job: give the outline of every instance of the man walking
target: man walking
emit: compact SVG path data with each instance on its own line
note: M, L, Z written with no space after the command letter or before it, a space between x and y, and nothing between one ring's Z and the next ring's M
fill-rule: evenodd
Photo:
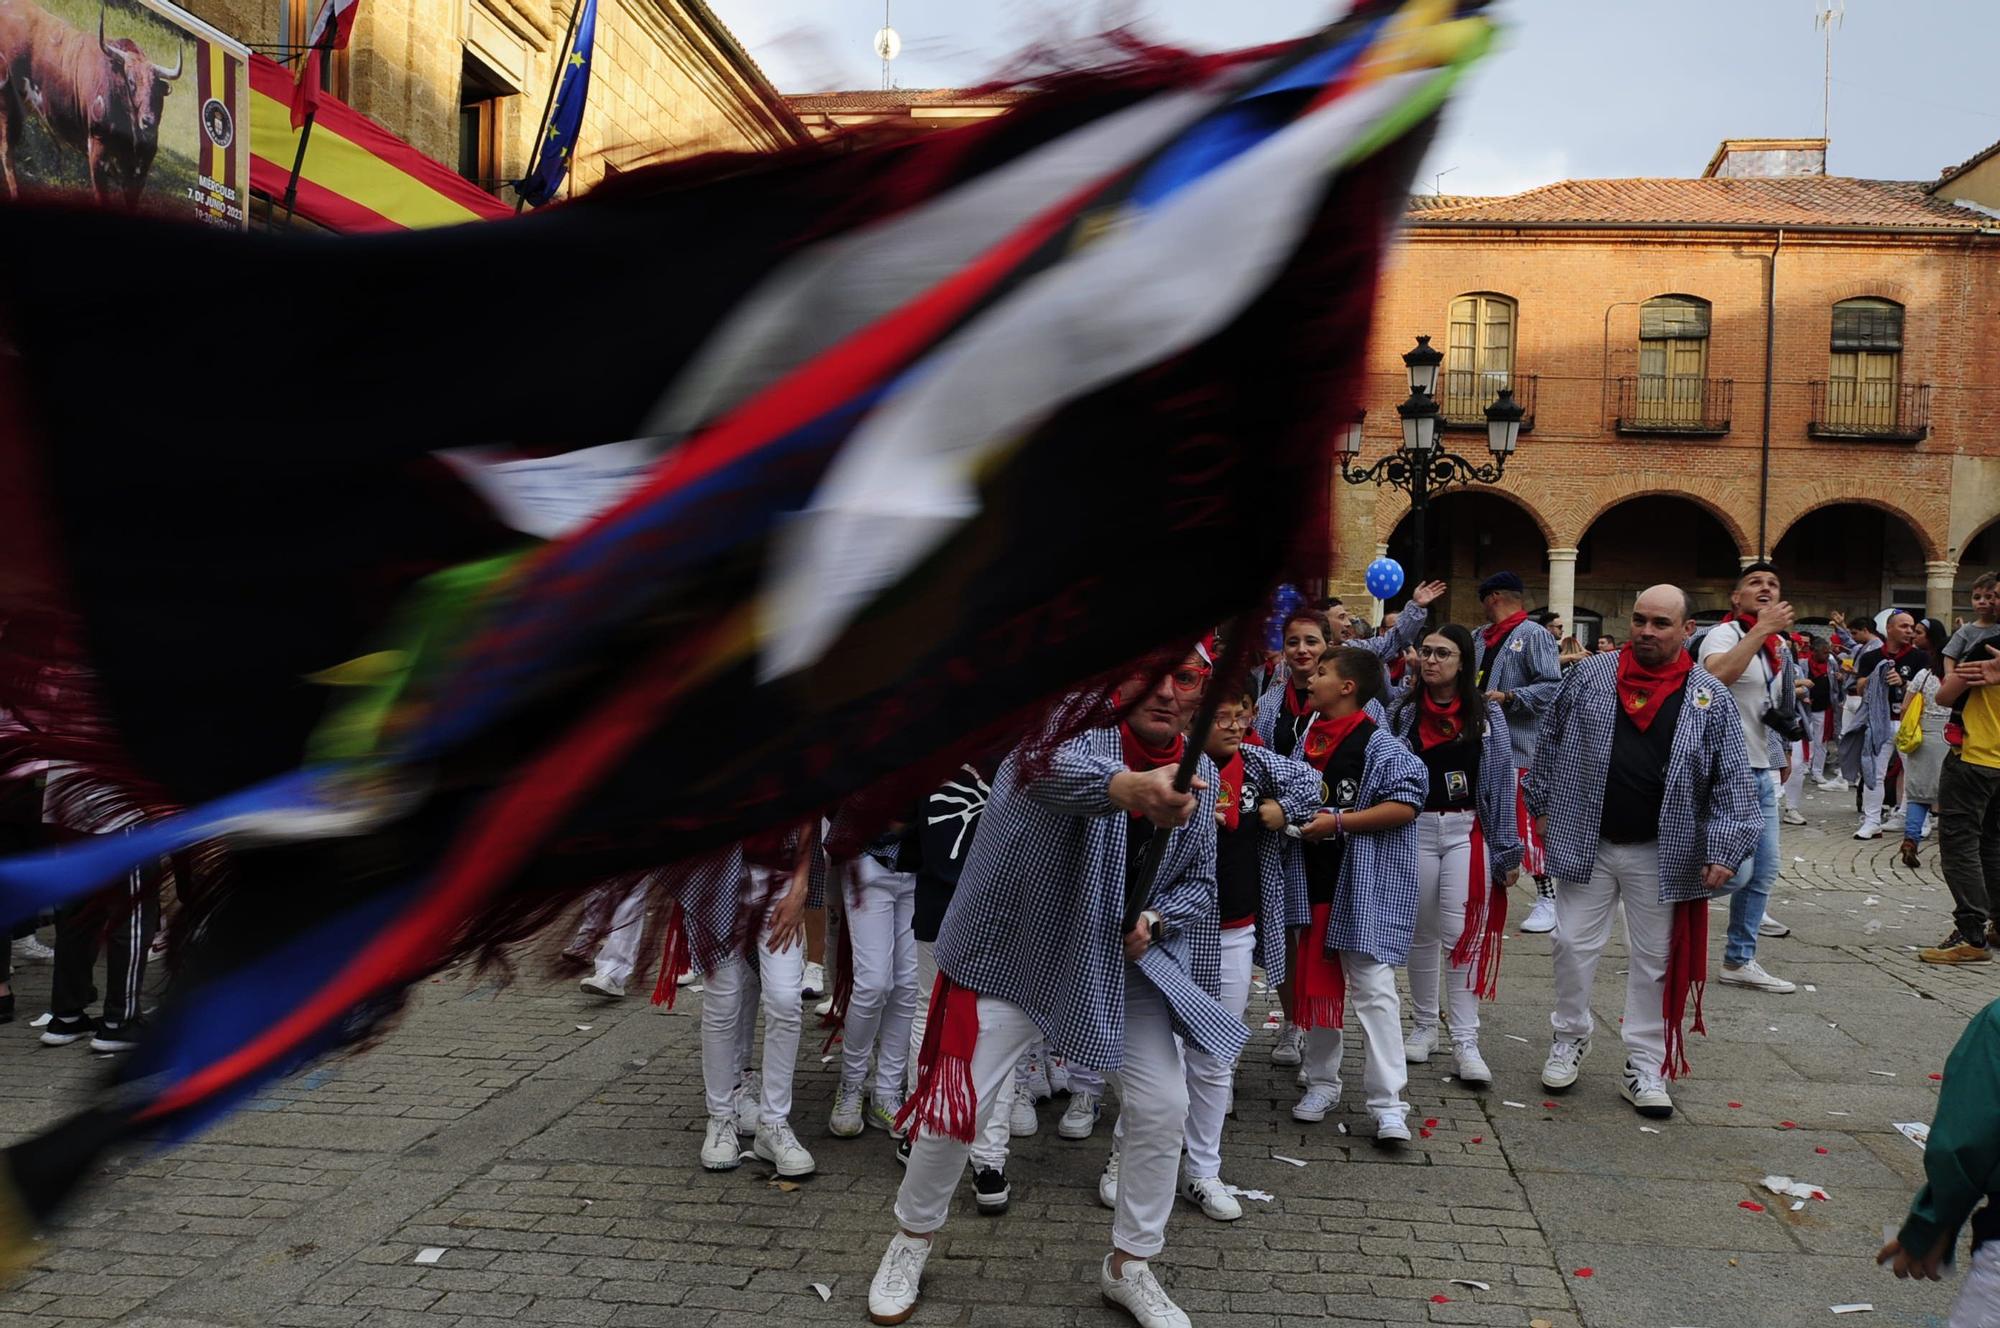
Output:
M1537 730L1540 718L1561 684L1562 674L1557 639L1528 617L1524 604L1524 584L1517 574L1507 570L1486 578L1476 591L1489 625L1474 637L1478 685L1507 718L1516 769L1518 827L1523 849L1521 868L1536 880L1537 900L1519 928L1523 933L1547 933L1556 926L1556 906L1542 846L1518 790L1537 753Z
M1663 1119L1673 1112L1664 1079L1686 1068L1680 1023L1689 993L1698 994L1706 963L1707 900L1754 850L1766 820L1745 750L1743 731L1723 685L1685 653L1689 606L1680 588L1660 584L1638 596L1625 649L1580 662L1565 677L1547 715L1525 789L1529 808L1545 831L1549 869L1557 879L1553 1040L1541 1080L1555 1092L1572 1087L1590 1047L1593 1024L1589 1001L1596 966L1609 937L1612 915L1622 903L1630 962L1621 1032L1627 1053L1620 1093L1643 1115Z
M1770 563L1756 562L1743 569L1731 598L1732 612L1700 642L1700 663L1728 689L1741 727L1748 767L1754 775L1764 826L1753 857L1739 870L1730 902L1730 919L1721 982L1777 994L1795 992L1795 984L1768 974L1756 960L1757 943L1769 896L1781 865L1780 796L1789 765L1788 736L1777 725L1803 726L1794 684L1796 673L1786 639L1795 617L1792 607L1782 600L1780 579Z
M1902 830L1903 822L1899 815L1885 822L1883 814L1889 766L1895 755L1894 736L1904 703L1909 676L1930 664L1928 653L1913 646L1916 628L1914 617L1904 610L1891 611L1883 628L1883 646L1872 669L1861 675L1862 756L1863 764L1862 822L1853 838L1860 840L1880 838L1884 830Z
M1959 660L1938 688L1936 704L1948 708L1962 703L1963 742L1943 760L1937 799L1941 867L1954 904L1954 930L1937 946L1921 951L1918 958L1927 963L1951 964L1989 961L1993 937L1992 902L2000 888L2000 686L2000 658L1985 644L1975 652L1979 658Z

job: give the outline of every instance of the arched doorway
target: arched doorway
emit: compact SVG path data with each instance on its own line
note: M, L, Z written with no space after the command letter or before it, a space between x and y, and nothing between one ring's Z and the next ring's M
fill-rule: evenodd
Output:
M1600 617L1602 628L1623 641L1626 621L1640 591L1659 583L1675 584L1687 592L1697 617L1710 621L1724 610L1741 564L1739 545L1723 522L1699 501L1674 495L1656 494L1627 499L1599 513L1578 542L1576 597L1579 617L1587 609Z
M1486 577L1503 570L1515 571L1525 582L1527 604L1537 608L1547 604L1548 576L1547 542L1535 518L1515 501L1488 491L1453 490L1432 500L1427 513L1426 551L1421 559L1412 560L1411 518L1406 514L1389 537L1389 555L1407 567L1420 566L1423 578L1446 580L1449 589L1441 605L1433 607L1433 620L1476 625L1484 620L1476 595L1476 586ZM1408 596L1408 585L1389 605L1398 609Z
M2000 572L2000 517L1979 530L1964 546L1957 561L1951 617L1962 617L1969 621L1973 616L1969 591L1973 582L1988 572Z
M1922 616L1926 602L1926 566L1922 543L1902 518L1864 503L1836 503L1809 511L1786 530L1773 549L1772 558L1782 580L1785 596L1803 620L1823 622L1835 610L1852 616L1891 607L1904 608Z

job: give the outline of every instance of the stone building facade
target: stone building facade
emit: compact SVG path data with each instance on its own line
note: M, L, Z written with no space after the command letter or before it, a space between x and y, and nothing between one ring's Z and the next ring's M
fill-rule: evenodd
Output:
M1725 144L1702 178L1568 181L1509 197L1416 199L1389 260L1372 334L1363 463L1393 447L1407 384L1398 356L1424 333L1447 355L1439 395L1447 418L1476 427L1499 385L1511 385L1531 415L1504 481L1434 498L1422 571L1452 580L1448 612L1461 621L1477 616L1472 585L1501 567L1521 573L1534 599L1592 633L1599 620L1616 636L1639 588L1664 579L1689 585L1701 610L1723 608L1737 566L1761 554L1775 558L1804 617L1900 604L1948 618L1964 609L1971 577L2000 565L2000 397L1992 388L2000 219L1973 191L2000 193L2000 163L1979 158L1934 182L1878 182L1816 174L1824 143L1783 139ZM1406 499L1399 491L1335 483L1336 593L1362 595L1358 572L1379 550L1411 558ZM1483 427L1447 430L1446 446L1472 459L1486 459Z

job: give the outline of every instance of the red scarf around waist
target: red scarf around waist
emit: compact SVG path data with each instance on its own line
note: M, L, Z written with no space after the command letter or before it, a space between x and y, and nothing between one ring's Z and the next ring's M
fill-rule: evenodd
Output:
M1782 658L1779 637L1775 633L1766 637L1761 648L1772 676L1777 676L1782 668ZM1757 623L1756 616L1732 612L1720 619L1723 624L1736 624L1744 635L1748 636Z
M1368 718L1366 710L1359 710L1338 718L1319 717L1314 721L1301 742L1296 756L1324 772L1330 755Z
M938 973L919 1057L919 1084L898 1113L894 1123L914 1142L922 1131L970 1144L976 1117L976 1097L969 1072L979 1031L978 994L951 981L945 974Z
M1682 1021L1691 995L1693 1002L1692 1030L1706 1035L1702 1006L1706 977L1709 899L1703 896L1674 904L1663 993L1666 1051L1660 1071L1666 1079L1675 1079L1689 1069Z
M1677 651L1667 663L1653 669L1641 664L1628 645L1618 651L1617 688L1621 705L1625 713L1642 732L1649 729L1662 704L1683 686L1692 666L1692 660L1684 650Z
M1475 812L1470 833L1470 857L1467 898L1461 935L1449 954L1453 967L1473 966L1468 976L1468 988L1485 1000L1497 998L1497 984L1507 913L1506 889L1493 881L1482 828Z
M1218 806L1225 831L1234 832L1239 828L1241 803L1240 795L1244 784L1245 764L1239 747L1219 772Z
M1511 631L1527 620L1527 611L1523 609L1500 621L1481 629L1485 650L1489 653L1497 649Z
M1462 698L1455 695L1449 704L1440 704L1425 690L1419 694L1417 733L1420 751L1456 740L1465 732L1461 717Z

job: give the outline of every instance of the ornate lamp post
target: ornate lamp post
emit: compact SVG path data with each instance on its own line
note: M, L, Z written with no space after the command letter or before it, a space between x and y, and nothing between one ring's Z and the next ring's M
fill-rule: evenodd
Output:
M1518 443L1524 408L1514 400L1511 388L1501 388L1495 401L1485 409L1490 462L1477 464L1453 453L1443 452L1439 443L1442 424L1435 388L1443 355L1429 345L1429 336L1418 336L1416 347L1402 357L1407 369L1411 395L1396 407L1403 433L1400 448L1359 471L1353 467L1360 452L1364 411L1336 432L1334 448L1342 477L1350 484L1393 485L1410 495L1414 553L1405 584L1416 585L1424 579L1423 559L1425 547L1427 511L1430 496L1455 484L1498 483Z

